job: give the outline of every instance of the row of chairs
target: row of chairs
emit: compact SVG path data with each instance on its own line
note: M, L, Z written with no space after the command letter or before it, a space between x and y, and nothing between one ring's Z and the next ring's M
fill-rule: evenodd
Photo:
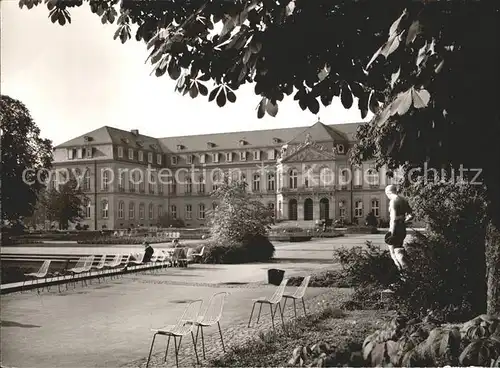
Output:
M211 296L207 304L207 308L201 308L204 304L202 299L191 301L187 306L180 318L176 324L157 329L151 329L154 333L149 352L146 368L148 367L150 362L156 337L160 335L168 338L164 358L164 362L166 362L171 338L174 337L174 349L177 368L181 341L184 336L191 335L197 363L200 364L197 347L199 332L201 331L203 358L206 359L204 333L202 329L217 325L219 332L222 348L225 353L225 347L220 322L222 316L225 299L230 293L224 292L220 292ZM260 304L260 308L257 323L259 322L263 303L270 305L272 324L275 331L274 317L277 310L279 309L283 325L283 330L285 330L284 315L287 299L293 300L295 317L297 317L296 301L301 299L304 311L304 315L307 315L304 298L306 290L310 281L311 276L306 276L299 287L292 293L285 293L285 288L289 279L284 279L275 291L271 297L261 297L257 299L253 299L253 305L248 326L249 328L256 303ZM194 333L194 328L196 328L196 336ZM281 301L283 301L283 307L281 307Z
M69 268L69 260L62 271L49 272L52 260L45 260L38 271L30 273L26 273L22 286L21 291L23 291L28 282L31 281L31 285L35 286L50 277L55 278L60 292L61 280L68 276L71 276L69 283L73 283L74 287L77 276L81 276L82 286L87 284L85 276L89 276L96 275L99 282L106 276L118 275L122 270L137 268L143 264L145 269L149 267L157 267L157 269L161 269L167 266L187 265L188 263L193 262L203 255L204 247L201 252L197 253L190 249L183 253L179 252L168 252L164 250L156 250L149 262L144 263L145 252L140 252L136 254L116 254L111 260L106 262L107 254L102 255L97 265L94 265L95 259L95 255L80 257L74 267ZM69 287L67 282L66 289Z

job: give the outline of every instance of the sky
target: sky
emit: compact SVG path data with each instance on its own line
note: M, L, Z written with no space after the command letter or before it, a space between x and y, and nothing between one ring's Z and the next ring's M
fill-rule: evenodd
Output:
M71 10L72 23L64 26L52 23L48 18L48 10L44 4L30 10L18 7L18 0L1 0L1 93L22 101L30 111L44 138L49 138L56 145L105 125L127 130L138 129L141 134L159 137L303 126L309 126L319 120L326 124L337 124L362 121L356 99L351 110L344 109L337 97L328 108L322 108L317 116L300 108L292 96L281 102L277 117L257 118L256 107L261 99L254 94L251 84L239 89L236 103L220 108L206 97L191 99L174 91L175 82L165 75L159 78L151 74L152 66L145 63L148 55L145 44L130 40L124 44L112 38L117 25L103 25L95 14L91 13L87 4Z

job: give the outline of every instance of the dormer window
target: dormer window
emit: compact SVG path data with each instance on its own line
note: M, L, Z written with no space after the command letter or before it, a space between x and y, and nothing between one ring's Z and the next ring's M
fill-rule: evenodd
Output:
M231 162L233 157L233 153L231 152L226 152L225 157L226 155L226 160L227 162Z
M214 148L216 146L215 143L211 142L207 142L207 147L210 148Z
M91 147L87 147L86 150L86 157L88 158L92 158L93 152L93 148Z
M138 151L138 159L141 163L144 159L143 155L144 155L143 151Z
M77 157L78 159L82 159L83 157L83 148L78 148L77 151ZM123 147L122 149L122 156L123 154Z
M68 149L67 151L67 155L69 160L73 160L74 158L74 149Z
M132 149L128 149L128 158L129 160L133 160L134 158L134 150Z
M148 154L148 163L153 163L153 154L154 153L150 152Z
M206 161L206 154L201 154L200 157L200 163L204 164Z
M273 148L272 150L269 150L268 154L268 158L271 160L275 160L276 158L276 152Z
M337 149L338 153L339 153L343 154L345 151L344 145L343 144L339 144L338 146L337 144Z
M118 147L117 151L118 155L119 158L123 158L124 153L123 148L124 147Z
M212 156L212 161L216 163L220 162L219 161L219 153L213 153Z
M254 151L253 154L253 159L256 160L260 160L260 151L258 150L259 151Z
M162 154L157 154L157 164L162 164Z
M273 142L274 144L278 144L281 143L281 139L279 138L275 138L277 137L273 138Z
M242 151L241 153L240 151L240 160L242 161L246 161L247 157L247 153L246 151Z
M239 144L242 146L249 144L248 143L246 140L242 139L239 141Z
M186 147L184 145L180 144L177 145L177 150L182 150Z
M186 160L188 164L192 164L193 162L193 155L187 155L187 156Z
M173 165L177 165L178 161L178 157L176 156L171 156L171 164Z

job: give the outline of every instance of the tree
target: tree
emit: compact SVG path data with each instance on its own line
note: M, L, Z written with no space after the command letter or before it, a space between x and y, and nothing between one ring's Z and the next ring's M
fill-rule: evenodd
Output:
M49 174L48 170L51 166L52 156L52 145L50 140L41 138L39 129L33 120L27 108L19 101L3 95L0 98L1 152L1 187L2 223L16 224L22 222L24 218L32 215L37 201L38 194L45 186L45 182Z
M51 221L58 221L60 229L67 229L69 222L76 222L84 217L84 205L88 199L78 184L77 180L75 178L71 178L57 189L53 188L48 191L42 200L46 209L48 217Z
M318 98L327 107L335 96L339 96L344 106L350 109L356 96L362 117L369 109L377 115L372 122L362 127L359 133L360 143L352 153L354 160L374 158L379 165L386 164L394 168L403 164L408 170L426 164L433 167L481 169L486 192L490 222L487 239L488 281L488 312L500 314L500 171L500 146L496 141L500 130L497 96L489 86L498 80L499 51L498 34L500 3L493 1L472 1L330 0L252 0L228 1L202 0L157 2L125 0L120 2L119 17L115 8L116 0L90 1L91 11L100 16L103 23L117 22L118 28L114 36L124 42L131 38L131 25L137 25L136 39L146 41L151 51L150 58L158 77L166 73L177 82L177 90L194 98L202 94L221 106L236 100L236 90L244 83L255 83L255 94L262 97L256 112L260 118L266 113L276 117L279 101L292 93L301 107L315 113L320 109ZM82 5L83 0L69 1L49 1L50 19L63 25L70 20L69 8ZM31 7L42 0L20 0L20 5ZM210 80L216 84L210 93L205 83ZM466 177L470 180L476 173L468 171ZM218 28L213 25L220 21L224 24Z
M218 202L218 206L209 213L209 222L211 237L214 242L218 244L227 244L242 243L253 237L260 236L265 237L270 227L271 219L268 208L259 201L254 199L246 189L246 183L234 181L230 183L226 180L211 194Z

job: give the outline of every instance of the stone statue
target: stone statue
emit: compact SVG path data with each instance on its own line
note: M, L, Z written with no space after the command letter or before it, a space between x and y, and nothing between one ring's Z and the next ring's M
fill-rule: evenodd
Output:
M388 185L385 189L385 193L390 201L389 204L389 210L390 216L389 231L385 236L385 241L388 246L392 258L399 270L403 270L407 264L407 260L406 251L403 244L407 234L406 228L407 224L413 217L412 210L408 203L407 199L397 193L397 189L395 185Z
M305 141L306 145L307 143L311 143L312 141L312 137L310 133L307 133L306 136Z

